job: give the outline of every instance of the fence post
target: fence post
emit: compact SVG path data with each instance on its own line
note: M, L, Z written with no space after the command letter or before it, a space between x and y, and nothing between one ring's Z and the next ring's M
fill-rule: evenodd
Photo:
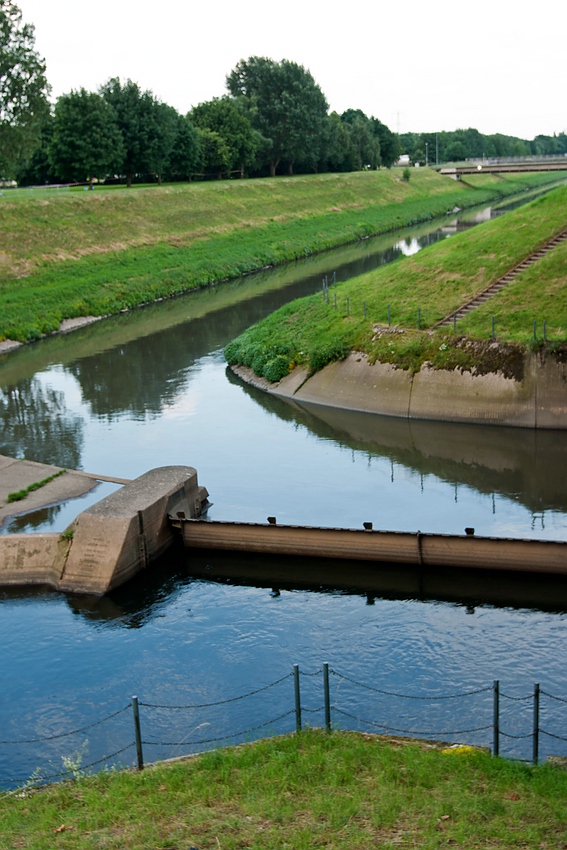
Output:
M453 318L453 332L456 333L457 315L456 311L455 313L454 311Z
M139 714L138 700L137 696L132 696L132 704L134 723L137 764L139 771L143 770L144 766L142 746L140 723Z
M537 320L534 320L533 323L533 336L534 340L537 340Z
M350 300L347 296L346 301L347 316L348 315L350 315Z
M335 290L334 293L334 308L337 309L337 294Z
M302 728L301 713L300 685L299 674L299 668L297 664L294 664L293 668L294 680L295 704L296 726L296 732L300 732Z
M390 328L391 324L391 311L390 304L388 304L387 309L388 321L388 325Z
M545 344L547 341L547 323L545 319L543 322L543 338Z
M499 756L499 680L494 680L493 683L493 756Z
M336 271L334 271L333 274L333 285L337 284L336 283Z
M418 327L418 331L421 327L421 310L418 306L417 316L418 314L418 319L417 323Z
M495 338L495 318L496 317L492 316L491 323L491 332L492 340L496 339Z
M331 717L330 700L329 677L329 666L327 662L323 662L323 667L324 698L325 723L326 731L331 732Z
M366 302L364 300L363 305L363 311L364 317L366 320L367 314Z
M540 685L538 683L534 685L533 704L533 764L537 766L539 758L539 714L540 692Z

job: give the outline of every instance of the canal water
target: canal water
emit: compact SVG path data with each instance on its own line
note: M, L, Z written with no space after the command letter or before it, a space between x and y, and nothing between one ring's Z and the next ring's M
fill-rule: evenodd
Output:
M0 780L25 779L40 765L44 776L61 773L64 757L76 763L133 764L133 746L105 761L134 740L130 710L70 737L57 737L124 709L133 693L139 696L147 760L216 745L227 734L230 742L294 728L292 665L298 663L303 674L302 689L306 723L323 723L321 663L330 663L334 724L373 731L398 730L489 745L492 738L492 681L503 683L501 753L531 757L531 693L535 682L554 696L567 697L563 659L567 629L567 581L442 573L422 575L418 570L221 556L188 556L182 551L169 553L157 567L100 601L36 590L5 590L0 597L1 741L53 739L30 744L0 744ZM415 251L495 213L477 210L352 246L139 310L21 349L0 361L0 452L126 479L165 464L192 464L210 493L212 519L264 521L269 514L286 523L359 527L368 520L381 529L462 532L467 525L484 535L565 539L567 528L567 434L405 421L284 402L242 384L226 369L222 347L245 328L290 299L319 290L323 276L341 280ZM62 530L80 509L112 488L104 484L86 499L17 518L2 531ZM542 735L540 754L566 753L567 704L542 696L541 727L560 738ZM281 683L246 699L223 702L284 678ZM203 709L150 707L207 704ZM472 696L441 699L475 691Z

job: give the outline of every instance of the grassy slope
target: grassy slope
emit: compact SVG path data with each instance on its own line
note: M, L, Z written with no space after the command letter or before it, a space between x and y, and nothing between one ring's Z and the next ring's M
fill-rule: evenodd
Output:
M288 304L227 346L227 359L232 363L243 363L274 381L277 371L267 374L273 361L284 369L284 360L317 369L354 348L366 352L373 358L416 369L427 358L439 366L465 365L455 352L450 339L417 332L418 308L421 314L421 328L429 327L467 301L553 236L567 227L567 188L560 188L522 208L430 247L415 255L339 285L330 294L330 305L318 295ZM567 323L567 299L565 295L564 248L521 276L518 283L490 302L463 326L476 336L487 338L491 332L490 318L499 303L515 304L514 315L505 320L503 307L498 320L498 333L506 331L506 339L527 342L533 332L532 317L547 318L549 338L564 340ZM406 329L406 333L376 333L377 327L387 325L388 304L393 325ZM547 274L555 293L542 297L542 291L547 291ZM539 278L538 295L529 288L535 277ZM367 318L362 318L366 302ZM336 292L337 310L333 305Z
M445 753L427 744L387 741L354 733L307 731L300 735L258 742L252 745L215 752L184 762L161 766L138 773L104 774L0 800L0 849L49 850L53 848L124 850L190 850L233 850L237 848L306 850L316 847L349 849L458 847L464 850L475 848L564 848L567 823L567 773L550 767L533 768L494 758L481 752Z
M499 338L507 340L530 338L533 334L533 321L536 320L538 339L543 335L543 321L546 320L548 340L557 341L567 339L567 242L564 242L538 262L519 275L513 282L484 305L478 308L466 317L460 325L462 331L476 337L487 338L491 324L491 316L495 317L495 327Z
M254 181L234 181L136 190L131 192L101 191L12 200L3 197L0 212L0 338L32 339L57 329L62 318L111 313L270 264L278 263L441 214L456 205L463 207L554 179L554 175L525 175L524 181L501 181L495 187L472 189L428 170L420 170L405 184L395 171L372 172Z

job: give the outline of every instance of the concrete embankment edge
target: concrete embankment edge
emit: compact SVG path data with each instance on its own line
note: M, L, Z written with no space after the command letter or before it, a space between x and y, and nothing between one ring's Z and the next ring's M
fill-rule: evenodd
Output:
M425 363L415 375L386 363L370 364L366 355L353 351L345 360L332 363L310 377L304 370L296 369L278 384L272 384L254 375L251 370L244 367L233 367L233 371L244 380L270 393L285 398L349 410L404 418L549 429L567 429L567 365L550 356L544 357L537 353L526 352L522 380L506 377L500 372L478 375L465 371L435 370Z

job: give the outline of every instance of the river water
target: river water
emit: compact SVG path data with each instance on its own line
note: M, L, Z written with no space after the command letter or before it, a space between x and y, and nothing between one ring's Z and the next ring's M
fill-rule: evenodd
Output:
M100 601L39 590L7 590L0 597L0 635L2 643L1 741L52 737L89 724L125 706L134 692L140 697L146 759L176 755L216 743L209 740L261 726L228 742L294 728L292 678L248 699L200 710L151 708L147 705L212 703L238 696L289 674L295 662L307 674L330 662L334 722L344 728L403 730L489 745L492 737L492 680L502 680L502 732L526 738L501 737L501 753L531 757L531 691L535 682L554 695L567 697L567 678L562 660L567 632L567 582L563 579L508 578L390 568L211 555L187 556L183 551L169 553L157 567ZM488 208L430 223L139 310L21 349L0 361L0 452L126 479L166 464L192 464L211 495L211 518L262 521L272 514L285 523L359 527L368 519L381 529L462 532L467 525L484 535L565 539L567 528L567 434L396 420L285 402L242 384L227 370L222 351L227 341L281 304L320 288L323 275L341 280L420 249L496 213ZM40 765L45 776L60 773L64 756L90 765L133 741L131 713L127 710L112 720L68 738L22 745L0 744L0 779L25 779ZM62 530L80 509L112 488L103 484L91 496L16 519L2 531ZM321 673L301 679L307 722L321 724ZM560 736L567 734L565 704L543 696L541 728ZM540 755L566 752L566 742L543 734ZM387 691L436 699L406 700L358 687L344 677ZM132 746L104 764L134 762ZM482 689L472 697L444 700L440 697Z

